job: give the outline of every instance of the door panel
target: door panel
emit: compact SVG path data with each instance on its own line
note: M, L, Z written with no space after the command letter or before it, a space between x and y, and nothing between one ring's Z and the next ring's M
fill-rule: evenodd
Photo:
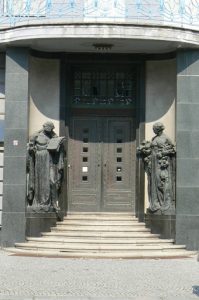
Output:
M69 160L69 210L86 211L99 211L100 202L101 196L101 172L100 168L101 164L100 157L99 130L99 119L91 118L87 119L81 118L74 118L72 122L72 136L70 137Z
M135 188L135 146L134 137L132 136L133 128L132 124L132 120L127 118L119 119L109 118L106 120L104 134L105 132L105 142L103 145L103 194L102 201L103 205L102 210L109 211L130 211L134 208Z
M69 178L68 207L70 211L129 211L134 212L135 188L135 138L133 135L135 131L132 119L125 117L121 118L117 117L85 117L76 117L72 119L71 129L71 133L69 141Z

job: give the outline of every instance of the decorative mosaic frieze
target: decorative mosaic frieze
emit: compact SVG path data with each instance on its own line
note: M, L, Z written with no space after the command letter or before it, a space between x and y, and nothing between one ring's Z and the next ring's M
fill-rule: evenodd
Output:
M159 25L168 25L181 27L188 26L199 27L199 0L0 0L0 24L6 24L10 26L15 26L22 22L29 22L37 20L63 19L63 21L79 21L83 22L92 21L98 22L103 21L117 22L118 21L138 23L151 23Z

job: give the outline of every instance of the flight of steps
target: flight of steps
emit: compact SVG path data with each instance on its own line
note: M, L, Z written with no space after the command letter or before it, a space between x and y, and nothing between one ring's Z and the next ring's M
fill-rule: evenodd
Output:
M27 243L16 243L14 248L11 251L19 255L32 255L37 256L60 257L85 258L143 258L182 257L188 257L194 253L186 250L184 245L175 245L173 240L160 239L158 234L150 234L150 229L146 228L144 223L140 223L137 218L127 213L103 213L99 214L89 213L69 213L62 222L57 222L56 227L51 228L51 232L43 233L41 237L35 238L27 238Z

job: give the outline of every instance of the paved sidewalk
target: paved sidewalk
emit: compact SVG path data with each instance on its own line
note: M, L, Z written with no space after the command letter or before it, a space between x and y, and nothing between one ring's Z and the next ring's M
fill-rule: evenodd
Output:
M157 259L133 260L109 259L105 260L97 259L71 259L10 256L8 252L0 251L0 300L114 300L126 300L130 299L143 300L171 300L175 299L180 300L199 299L199 262L197 262L196 257L183 259Z

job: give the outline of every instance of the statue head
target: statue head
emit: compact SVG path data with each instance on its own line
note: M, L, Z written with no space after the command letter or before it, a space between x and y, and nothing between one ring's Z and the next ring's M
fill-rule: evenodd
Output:
M160 134L164 131L165 127L163 124L164 123L158 122L157 122L153 125L153 129L154 133L158 135L159 134Z
M50 121L48 121L43 124L43 128L45 132L52 132L54 128L54 124Z

